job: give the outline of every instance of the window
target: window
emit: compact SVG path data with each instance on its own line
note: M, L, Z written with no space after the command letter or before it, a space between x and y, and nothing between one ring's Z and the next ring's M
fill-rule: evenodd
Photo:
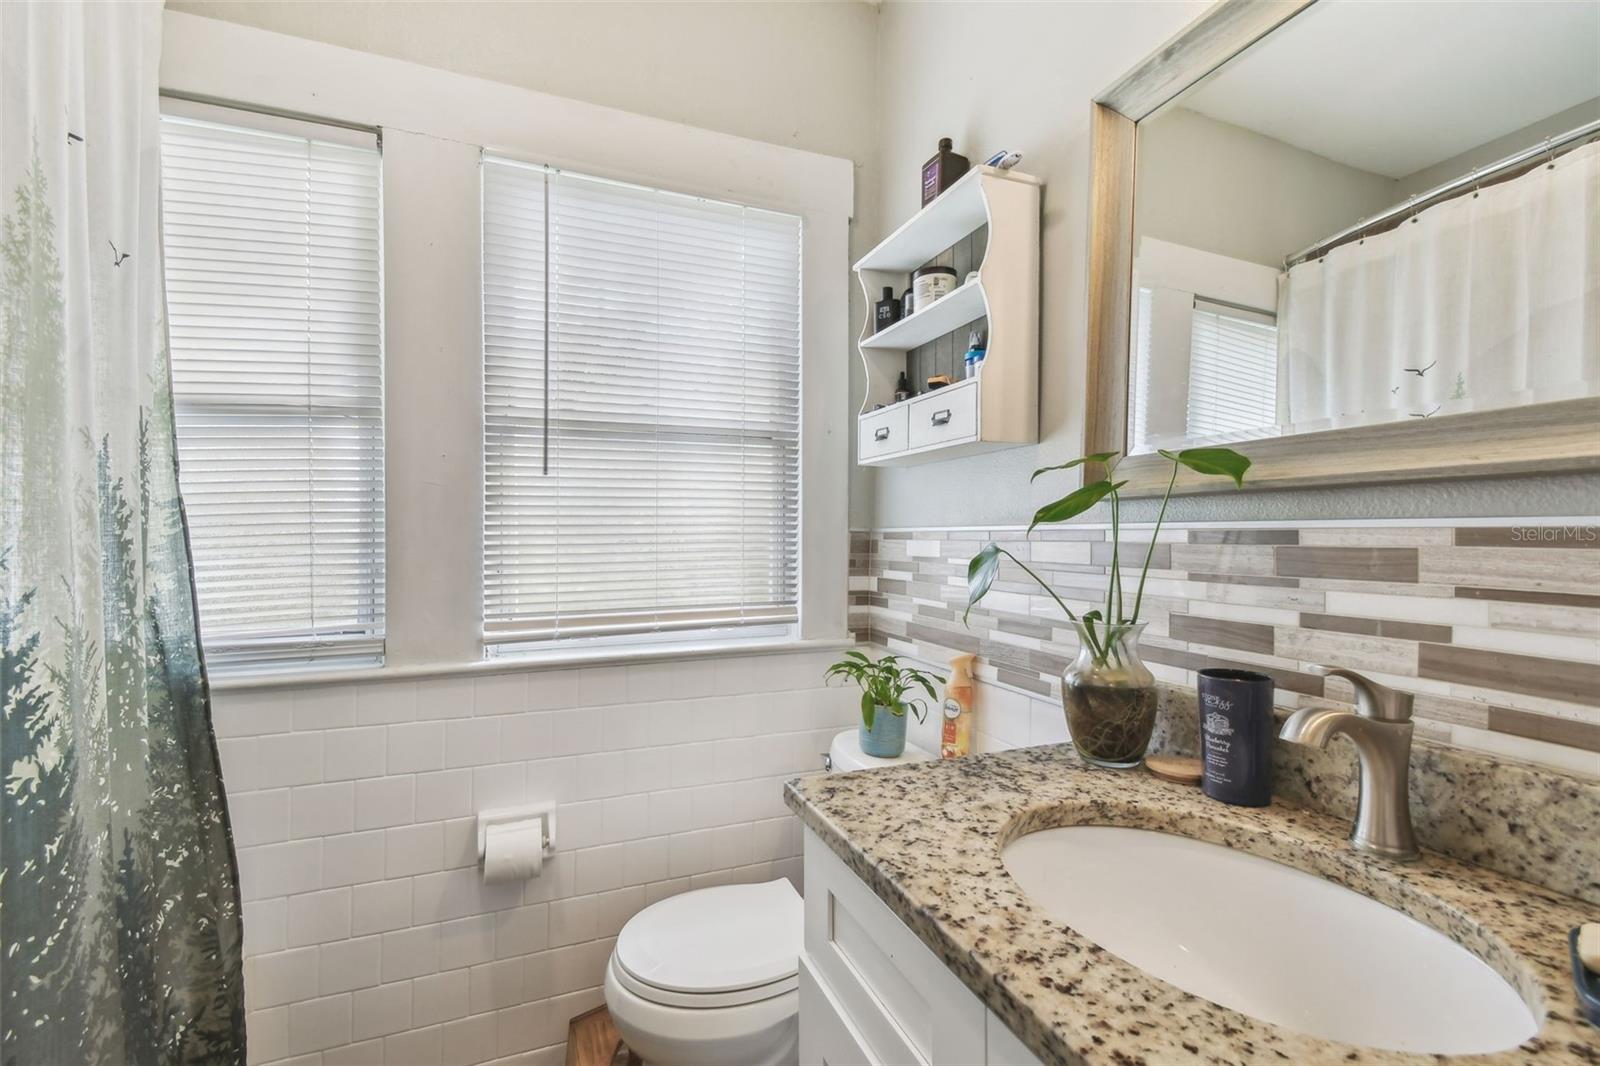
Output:
M1155 449L1150 439L1150 385L1151 339L1153 308L1153 291L1148 285L1137 288L1134 308L1131 362L1132 385L1131 411L1128 418L1129 454L1144 454Z
M1237 440L1273 434L1279 416L1277 320L1271 309L1277 307L1281 271L1267 266L1145 236L1139 238L1134 270L1135 295L1130 333L1131 362L1128 398L1128 435L1131 452L1138 455L1160 448L1179 448L1208 441Z
M384 631L384 516L380 271L380 161L375 136L224 112L247 126L167 114L162 133L163 230L173 385L182 492L188 514L204 647L212 662L223 667L313 660L370 661L381 657Z
M707 629L757 630L796 622L799 554L800 221L798 217L487 158L483 165L483 255L485 408L484 637L490 649L553 639L623 637L636 641Z
M1258 436L1277 422L1277 331L1272 315L1195 298L1192 316L1188 389L1187 423L1189 439L1245 434Z

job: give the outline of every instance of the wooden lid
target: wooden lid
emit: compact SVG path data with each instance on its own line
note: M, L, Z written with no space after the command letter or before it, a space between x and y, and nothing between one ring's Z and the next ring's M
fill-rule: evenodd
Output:
M1182 757L1156 755L1145 758L1145 765L1151 773L1162 779L1188 785L1198 785L1202 779L1202 765L1199 759Z

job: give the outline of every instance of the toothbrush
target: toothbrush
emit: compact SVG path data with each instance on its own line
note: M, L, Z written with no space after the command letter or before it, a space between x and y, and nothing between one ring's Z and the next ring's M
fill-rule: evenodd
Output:
M1005 151L1004 150L996 153L986 160L984 165L995 167L1003 170L1010 169L1019 163L1022 157L1020 153Z

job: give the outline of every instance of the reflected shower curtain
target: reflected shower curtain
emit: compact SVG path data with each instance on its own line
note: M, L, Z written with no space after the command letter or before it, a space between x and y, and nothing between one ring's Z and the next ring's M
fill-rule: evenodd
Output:
M1429 207L1395 229L1336 247L1323 258L1297 264L1280 284L1279 340L1290 420L1298 429L1315 429L1569 399L1600 392L1600 143L1591 142L1513 179Z
M74 2L0 2L0 505L0 1029L0 1062L7 1066L199 1062L244 1062L240 916L237 876L199 649L184 521L177 485L158 220L158 110L159 4Z

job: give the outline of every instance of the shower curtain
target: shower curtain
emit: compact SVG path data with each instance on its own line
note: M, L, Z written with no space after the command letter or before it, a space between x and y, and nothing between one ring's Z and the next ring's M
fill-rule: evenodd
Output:
M240 909L235 864L198 641L186 528L177 484L159 236L157 71L161 23L160 3L0 2L0 516L0 1061L6 1066L244 1061Z
M1326 428L1569 399L1600 392L1600 143L1591 142L1515 178L1432 206L1390 231L1337 247L1324 257L1294 266L1280 283L1279 343L1290 421L1299 429Z

